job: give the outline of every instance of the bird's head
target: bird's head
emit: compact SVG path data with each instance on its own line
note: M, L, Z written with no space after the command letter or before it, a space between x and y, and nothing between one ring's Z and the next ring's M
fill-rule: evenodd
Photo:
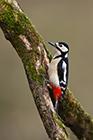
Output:
M56 52L59 56L60 55L64 56L68 54L69 50L68 44L64 42L55 42L57 43L48 42L49 44L53 46L56 50Z

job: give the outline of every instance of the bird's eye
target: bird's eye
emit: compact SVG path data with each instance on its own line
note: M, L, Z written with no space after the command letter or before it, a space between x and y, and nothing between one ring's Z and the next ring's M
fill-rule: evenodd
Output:
M60 48L61 47L64 45L60 44Z
M68 48L62 44L61 50L63 51L61 52L67 52L68 50Z
M60 47L64 46L63 45L62 42L59 42L58 45Z

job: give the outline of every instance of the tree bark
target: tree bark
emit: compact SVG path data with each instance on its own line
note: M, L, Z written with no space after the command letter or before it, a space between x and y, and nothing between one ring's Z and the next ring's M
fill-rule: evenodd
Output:
M49 52L46 48L44 41L35 29L32 24L28 18L21 9L17 2L14 0L0 0L0 26L3 31L4 34L6 39L10 41L13 46L21 59L23 63L24 67L27 77L30 88L34 98L35 103L37 107L42 120L45 128L48 135L51 140L67 140L69 139L66 131L65 128L64 124L70 128L80 140L92 140L93 138L93 121L90 116L86 113L80 104L69 90L67 90L63 100L61 101L60 102L60 108L58 111L58 115L55 111L49 95L49 91L47 88L46 84L45 79L48 79L47 70L48 69L49 61L51 58L51 56Z

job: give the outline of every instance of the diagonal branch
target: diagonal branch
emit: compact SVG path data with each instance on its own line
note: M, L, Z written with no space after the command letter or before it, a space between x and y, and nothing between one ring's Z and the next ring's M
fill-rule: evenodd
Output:
M15 0L4 0L0 1L0 26L2 29L7 40L8 39L9 40L17 52L21 59L23 63L26 73L30 88L32 92L34 99L35 102L44 125L47 132L51 140L68 140L67 134L64 126L61 121L57 118L57 115L53 107L49 94L47 87L45 85L44 78L46 74L46 69L49 62L48 63L47 53L48 53L43 42L43 41L34 28L27 17L25 16L23 12L19 7L19 6ZM58 123L58 122L61 124L60 126Z
M31 90L37 107L42 120L46 130L51 140L68 140L68 137L64 126L62 120L61 122L55 111L52 104L51 100L49 96L49 92L46 86L45 82L45 78L47 78L47 71L46 73L49 64L49 60L51 56L45 46L45 44L43 40L39 34L38 34L33 26L29 20L25 15L15 0L0 0L0 26L4 33L6 39L9 40L17 52L21 59L23 63L26 73L29 84ZM82 107L69 90L67 90L67 92L62 102L60 102L60 108L59 112L58 112L65 125L69 127L75 134L79 139L84 140L92 140L93 138L93 122L90 116L86 113Z

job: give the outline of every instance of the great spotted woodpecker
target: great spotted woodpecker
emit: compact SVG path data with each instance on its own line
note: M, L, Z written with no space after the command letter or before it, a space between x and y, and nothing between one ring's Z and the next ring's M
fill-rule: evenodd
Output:
M54 106L57 111L58 105L58 101L62 98L65 93L67 87L68 81L68 55L69 49L68 45L64 42L59 42L55 43L49 42L49 44L53 46L54 47L55 47L56 52L54 56L49 65L48 72L49 79L49 83L51 87L53 92L53 96L55 101Z

